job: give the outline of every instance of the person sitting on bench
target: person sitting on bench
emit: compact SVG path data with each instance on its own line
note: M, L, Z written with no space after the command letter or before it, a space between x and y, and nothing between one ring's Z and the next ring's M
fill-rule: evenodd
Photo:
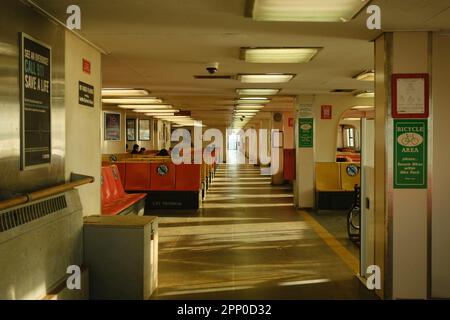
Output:
M164 149L164 148L160 150L157 154L157 156L169 156L169 151L168 153L167 149Z
M134 144L133 147L132 152L131 150L131 154L139 154L139 146L138 144Z

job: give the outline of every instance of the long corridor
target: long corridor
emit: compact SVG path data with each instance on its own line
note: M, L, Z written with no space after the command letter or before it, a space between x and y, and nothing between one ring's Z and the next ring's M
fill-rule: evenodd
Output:
M153 299L373 299L374 295L365 288L354 275L357 261L357 257L319 223L312 214L296 210L293 205L293 194L289 186L272 186L270 177L261 176L258 167L246 165L221 165L218 169L202 209L194 213L180 212L160 217L159 289ZM326 217L321 217L320 222L326 221Z

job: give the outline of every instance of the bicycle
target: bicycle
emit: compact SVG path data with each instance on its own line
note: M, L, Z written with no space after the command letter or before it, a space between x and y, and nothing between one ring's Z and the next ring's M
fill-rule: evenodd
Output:
M347 215L347 231L349 239L353 242L358 243L360 242L360 227L361 205L361 188L355 185L355 191L354 202L352 207L349 211Z

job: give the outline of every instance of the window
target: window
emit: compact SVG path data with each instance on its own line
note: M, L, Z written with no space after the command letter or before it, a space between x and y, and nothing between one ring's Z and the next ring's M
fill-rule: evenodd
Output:
M351 126L344 126L344 148L356 148L356 131L355 127Z

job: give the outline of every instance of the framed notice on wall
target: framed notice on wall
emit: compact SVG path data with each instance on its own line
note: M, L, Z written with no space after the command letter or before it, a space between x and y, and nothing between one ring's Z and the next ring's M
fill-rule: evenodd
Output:
M328 120L332 119L332 105L322 105L321 108L321 119Z
M120 113L106 112L104 114L104 140L113 141L119 141L121 140L120 135L121 115Z
M23 33L20 33L20 75L21 97L21 170L37 167L48 166L51 161L51 92L52 78L51 74L52 70L51 48L47 45Z
M150 141L150 120L148 119L139 119L139 141Z
M392 118L429 118L429 74L394 74L392 77Z

